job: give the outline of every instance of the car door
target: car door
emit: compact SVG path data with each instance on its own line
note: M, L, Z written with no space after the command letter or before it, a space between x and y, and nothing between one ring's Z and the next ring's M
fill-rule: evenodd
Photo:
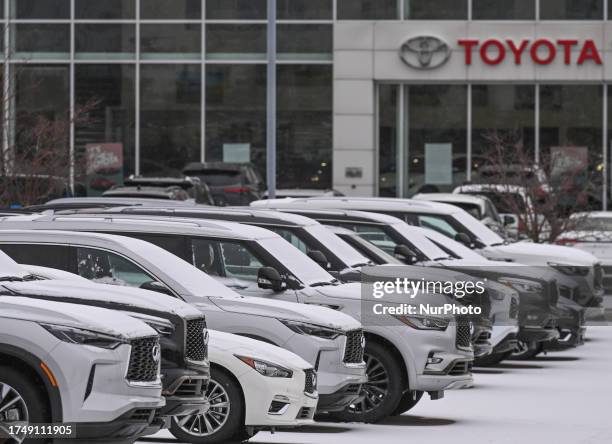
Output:
M216 279L224 285L245 296L272 298L296 302L297 296L294 290L288 289L282 292L259 288L257 281L258 272L260 268L273 265L260 254L255 251L246 241L239 240L215 239L200 237L190 237L189 241L191 260L193 265Z

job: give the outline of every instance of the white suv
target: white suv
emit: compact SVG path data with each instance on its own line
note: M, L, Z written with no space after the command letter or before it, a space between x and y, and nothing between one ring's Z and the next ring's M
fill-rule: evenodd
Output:
M129 444L141 436L156 432L163 425L152 423L156 411L166 403L161 395L159 337L154 330L142 322L120 313L104 309L14 297L0 297L0 408L0 430L13 422L40 423L62 423L75 428L59 428L57 437L67 434L77 439L73 442L92 443L103 441Z

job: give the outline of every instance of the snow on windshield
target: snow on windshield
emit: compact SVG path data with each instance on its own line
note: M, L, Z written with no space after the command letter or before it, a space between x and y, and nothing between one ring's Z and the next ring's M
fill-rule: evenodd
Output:
M324 225L314 224L304 228L322 244L326 246L337 257L350 267L359 266L369 263L369 260L360 253L329 230Z
M450 255L444 251L424 236L419 230L427 230L422 228L413 227L405 223L393 224L394 229L423 253L426 255L429 260L435 260L441 258L446 258Z
M453 219L454 218L480 240L489 246L496 244L503 244L505 240L491 230L482 223L464 211L459 211L452 214Z
M447 248L460 258L463 259L482 261L483 257L464 245L447 237L440 233L434 230L429 230L421 228L414 228L422 231L425 236L433 242L435 242Z

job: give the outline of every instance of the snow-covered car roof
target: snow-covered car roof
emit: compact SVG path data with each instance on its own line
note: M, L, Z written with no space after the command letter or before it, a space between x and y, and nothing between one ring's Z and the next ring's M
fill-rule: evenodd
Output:
M483 208L486 202L485 198L478 196L464 194L452 193L420 193L412 197L413 199L418 200L446 203L448 202L465 203L476 205Z
M526 189L527 188L515 185L493 184L473 184L469 185L465 185L457 187L453 190L453 194L470 193L470 192L475 193L479 192L492 191L499 193L510 193L517 194L526 195Z

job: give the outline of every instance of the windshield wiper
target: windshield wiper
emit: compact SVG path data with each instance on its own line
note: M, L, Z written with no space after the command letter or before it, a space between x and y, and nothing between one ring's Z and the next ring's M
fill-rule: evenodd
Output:
M336 279L334 279L330 281L323 281L310 284L310 287L319 287L324 286L337 285L339 281Z
M453 260L455 260L455 258L451 256L446 256L448 257L439 257L432 260L436 261Z
M0 278L0 282L22 282L26 281L25 277L13 276L3 276L1 277Z
M352 268L355 268L367 266L371 266L374 265L372 261L365 263L360 263L354 264L350 267Z

